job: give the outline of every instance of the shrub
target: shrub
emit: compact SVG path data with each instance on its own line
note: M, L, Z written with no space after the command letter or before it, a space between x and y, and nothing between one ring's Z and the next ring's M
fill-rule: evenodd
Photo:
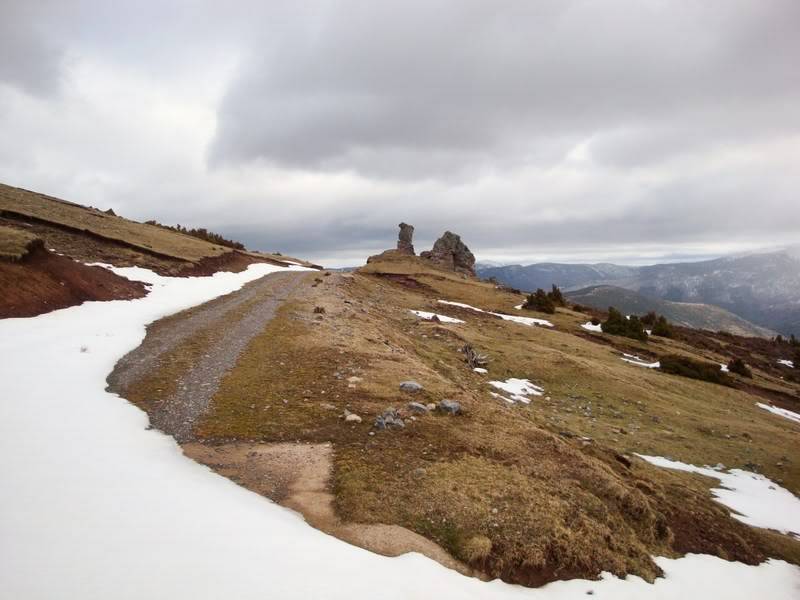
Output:
M552 302L556 306L566 306L566 301L560 289L553 283L551 292L548 293L547 296Z
M698 361L684 356L676 355L668 355L660 358L660 370L667 373L689 378L701 380L723 385L732 385L732 380L728 375L721 371L719 365Z
M227 239L220 235L204 228L187 228L180 225L172 226L162 224L154 220L149 220L144 224L154 225L166 229L181 233L215 244L239 250L246 250L245 246L239 242Z
M621 336L642 341L647 341L647 336L642 323L638 317L634 316L627 318L613 307L609 307L608 318L602 325L602 331L609 334Z
M641 322L645 325L649 327L653 327L657 320L657 316L654 311L650 311L645 315L640 318Z
M540 287L535 293L528 295L526 301L523 305L523 308L529 310L534 310L540 312L551 314L555 313L555 306L551 298Z
M747 367L744 361L740 357L735 357L729 361L728 366L728 370L733 373L735 373L748 378L752 378L752 374L751 370Z
M657 318L652 326L652 330L651 331L652 335L663 337L670 338L674 337L674 331L672 326L663 315Z
M595 326L600 325L601 322L599 318L595 317L592 317L590 323Z

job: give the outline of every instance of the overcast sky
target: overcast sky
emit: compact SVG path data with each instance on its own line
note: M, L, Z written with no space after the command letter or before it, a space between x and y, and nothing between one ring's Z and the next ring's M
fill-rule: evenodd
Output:
M445 228L458 232L481 260L613 260L625 262L701 257L800 240L800 4L797 0L630 0L327 2L139 2L1 0L0 5L0 181L115 211L132 218L210 227L262 250L278 250L335 265L359 263L369 254L393 245L400 220L416 225L416 248L425 249Z

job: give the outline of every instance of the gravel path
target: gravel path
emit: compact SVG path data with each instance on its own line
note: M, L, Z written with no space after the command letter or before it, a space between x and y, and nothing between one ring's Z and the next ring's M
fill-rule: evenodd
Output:
M156 428L171 435L180 443L191 440L193 427L198 418L204 414L223 377L235 364L239 356L252 338L261 332L274 315L278 307L295 292L306 273L300 272L278 272L266 276L248 284L240 290L207 303L190 311L161 320L150 327L142 344L119 361L108 378L109 390L124 395L126 389L151 371L158 368L162 356L196 333L219 326L220 322L233 311L251 303L245 315L235 323L227 324L221 339L210 347L204 355L177 383L176 392L157 407L150 415L151 424Z

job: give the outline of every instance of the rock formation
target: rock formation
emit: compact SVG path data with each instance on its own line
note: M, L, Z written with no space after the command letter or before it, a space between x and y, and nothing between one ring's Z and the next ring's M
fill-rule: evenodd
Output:
M414 227L405 223L400 223L399 227L400 229L397 245L397 251L402 254L411 255L415 255L415 252L413 244L413 239Z
M400 255L415 256L415 251L413 245L413 240L414 226L402 222L399 226L400 230L398 235L397 248L386 250L378 255L370 256L367 260L368 263L395 255Z
M475 258L469 249L462 241L459 235L446 231L435 243L431 251L422 252L420 256L431 261L441 267L474 276L475 274Z

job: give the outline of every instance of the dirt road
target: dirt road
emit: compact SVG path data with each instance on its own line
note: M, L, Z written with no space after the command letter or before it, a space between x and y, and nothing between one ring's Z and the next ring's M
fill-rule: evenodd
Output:
M248 284L240 290L193 309L161 320L148 327L147 335L142 345L122 358L108 378L109 389L124 396L126 389L160 366L162 358L189 338L205 331L217 330L223 332L217 342L209 346L204 354L181 375L171 396L156 405L150 413L151 425L172 436L181 443L191 440L194 423L205 413L225 373L234 366L238 358L251 339L261 332L283 302L296 293L301 281L309 274L305 272L278 272L266 276Z

